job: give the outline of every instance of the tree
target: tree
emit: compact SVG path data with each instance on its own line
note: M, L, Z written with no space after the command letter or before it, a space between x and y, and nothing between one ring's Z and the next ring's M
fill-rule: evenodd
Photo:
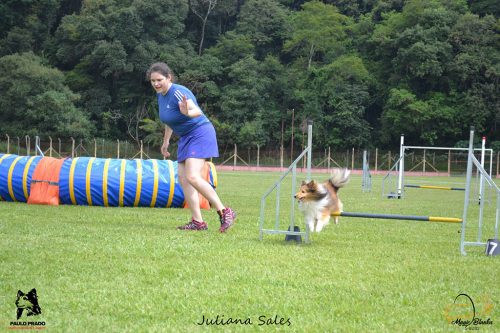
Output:
M269 133L273 133L280 121L280 108L277 104L277 99L273 98L275 79L279 74L265 75L271 72L270 68L273 67L275 71L280 71L275 61L266 58L265 64L259 63L253 56L248 56L238 61L225 69L228 80L222 88L218 109L215 115L221 123L229 124L235 129L235 133L231 138L233 143L240 143L241 137L236 135L245 124L254 122L254 124L262 123L263 130Z
M150 115L145 111L151 97L151 88L144 79L146 69L155 61L164 61L177 71L183 71L188 64L185 60L191 57L193 50L187 41L180 36L184 30L183 22L188 12L187 2L180 0L152 0L144 1L140 0L118 3L111 0L85 2L80 13L64 17L55 34L56 59L62 68L67 71L68 82L72 88L79 92L82 97L79 104L91 111L91 118L97 125L100 136L122 137L128 133L138 142L141 119Z
M289 15L288 11L275 0L249 0L244 3L238 16L238 22L235 29L235 32L242 35L248 36L256 48L256 55L258 59L262 59L269 54L278 54L289 30L287 20Z
M221 37L218 43L206 52L217 58L221 61L224 66L229 66L234 63L250 55L253 55L255 51L255 47L251 40L251 37L247 35L241 35L234 32L229 32Z
M355 54L341 56L328 65L314 68L304 80L296 91L296 95L302 105L302 112L306 114L307 118L315 121L315 127L319 133L315 135L319 145L330 146L337 148L364 147L370 143L370 126L365 119L365 111L370 101L369 94L369 83L370 77L361 59Z
M391 89L389 97L387 101L382 119L383 133L383 142L397 141L399 134L403 133L408 142L421 142L427 145L434 145L439 143L451 145L455 141L449 139L461 134L461 129L460 122L464 121L470 124L470 120L466 120L461 116L462 110L460 104L464 102L456 99L459 96L448 96L442 93L435 93L431 94L429 99L422 100L410 92L404 89Z
M468 0L469 5L471 10L474 14L477 14L482 16L490 14L490 15L494 15L496 18L500 17L500 6L498 6L498 2L495 0Z
M0 58L0 70L3 74L0 78L0 89L3 93L0 97L0 132L7 133L18 136L29 135L46 135L82 138L92 136L93 129L86 115L74 105L79 96L71 91L64 83L64 75L59 70L46 66L40 58L31 53L9 55Z
M217 4L217 0L189 0L190 7L193 12L202 22L201 36L198 48L198 55L201 56L205 37L205 33L207 21L210 14L213 11Z
M265 144L269 141L269 133L264 130L263 122L259 118L243 125L238 134L237 142L241 143L241 146L245 148L253 148L257 146L261 146Z
M94 134L104 138L132 138L137 141L149 134L149 126L143 119L155 119L156 107L155 95L144 75L152 62L165 61L174 70L177 82L193 89L201 106L216 126L221 146L264 141L268 144L280 143L283 123L286 143L293 126L309 119L315 120L314 140L317 144L335 147L358 147L396 142L402 130L415 143L451 145L466 136L470 125L491 140L500 140L500 59L498 11L494 0L244 0L21 0L5 0L0 2L0 56L29 52L38 56L36 67L30 61L22 67L56 69L64 76L64 88L42 89L25 100L18 98L26 95L24 83L16 79L15 95L3 72L1 100L6 111L25 104L27 114L16 123L1 119L0 128L42 128L54 134L57 121L47 122L61 112L69 123L78 124L79 111L96 126ZM294 131L294 146L300 141L300 131Z
M4 0L0 5L0 56L4 55L31 51L38 52L42 51L51 38L51 34L58 22L59 16L65 14L65 10L73 10L63 5L64 0L49 0L27 1Z
M286 42L283 49L290 52L295 51L298 57L305 57L307 60L307 68L310 69L313 61L317 55L320 62L326 61L341 55L346 51L347 29L352 23L351 19L339 13L337 8L331 5L327 5L318 1L313 1L305 3L302 7L302 10L296 13L292 17L292 32L290 37Z
M230 80L227 85L224 86L220 102L220 106L222 114L224 120L231 122L234 126L239 127L245 123L255 119L255 114L265 111L266 95L265 89L268 85L268 81L265 77L261 77L259 70L259 63L254 57L248 56L235 63L229 67L227 75Z

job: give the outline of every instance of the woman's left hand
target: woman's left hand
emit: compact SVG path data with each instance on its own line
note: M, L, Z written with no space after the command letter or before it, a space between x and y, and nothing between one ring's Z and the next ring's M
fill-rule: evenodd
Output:
M188 116L189 113L188 102L187 98L184 94L181 101L179 101L179 106L180 112L186 116Z
M179 106L180 112L184 115L188 117L193 118L200 116L202 113L201 109L191 100L188 100L186 96L184 94L181 101L179 101Z

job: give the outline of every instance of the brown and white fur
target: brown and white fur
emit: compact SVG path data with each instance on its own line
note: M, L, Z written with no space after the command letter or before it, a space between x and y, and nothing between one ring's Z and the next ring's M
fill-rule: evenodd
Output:
M306 182L303 181L298 192L294 196L299 202L299 208L304 214L306 224L310 231L320 232L329 222L331 214L335 212L343 212L343 205L338 196L338 191L348 183L349 179L350 171L346 169L336 169L332 171L330 179L321 184L313 180ZM334 219L336 224L338 224L338 215Z

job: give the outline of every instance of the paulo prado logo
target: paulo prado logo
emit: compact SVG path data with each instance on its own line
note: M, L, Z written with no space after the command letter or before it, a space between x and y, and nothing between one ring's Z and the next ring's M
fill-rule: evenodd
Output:
M447 322L467 330L478 330L482 327L492 327L493 323L491 319L491 315L493 311L493 304L491 298L484 295L477 299L476 302L468 294L462 293L455 297L454 302L446 306L444 313Z
M9 329L45 329L45 321L26 321L27 317L40 315L42 312L38 302L38 297L37 292L35 288L32 288L28 293L18 290L17 296L15 301L16 309L16 321L11 321Z

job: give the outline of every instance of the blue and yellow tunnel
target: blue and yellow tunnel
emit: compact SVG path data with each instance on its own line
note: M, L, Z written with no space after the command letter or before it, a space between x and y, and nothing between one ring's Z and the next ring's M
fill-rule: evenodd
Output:
M184 195L178 179L178 162L169 160L157 160L153 159L145 160L108 159L85 157L59 159L37 156L30 157L11 154L0 154L0 199L8 201L30 202L31 189L38 184L50 187L58 187L59 202L63 204L98 206L161 207L185 207ZM202 175L215 189L217 185L217 177L215 166L207 161ZM206 208L207 202L201 202L202 208Z

